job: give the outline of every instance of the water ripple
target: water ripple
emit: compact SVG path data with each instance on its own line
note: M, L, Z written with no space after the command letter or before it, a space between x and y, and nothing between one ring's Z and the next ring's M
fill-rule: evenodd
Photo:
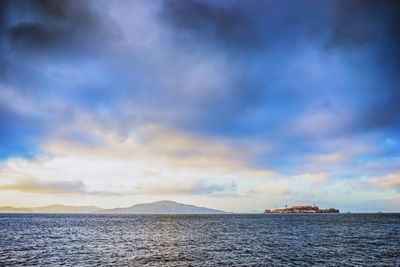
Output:
M0 265L15 265L26 266L39 265L92 266L272 266L400 266L400 214L346 214L324 215L146 215L118 215L14 214L1 214L0 219Z

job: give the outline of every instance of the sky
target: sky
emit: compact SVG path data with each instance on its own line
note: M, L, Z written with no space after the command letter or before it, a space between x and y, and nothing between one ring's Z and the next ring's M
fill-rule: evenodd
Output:
M0 206L28 207L53 204L88 205L111 208L167 199L190 204L238 212L260 211L296 204L315 204L323 208L333 207L352 212L400 211L400 27L400 6L398 1L343 0L333 1L303 0L299 1L179 0L129 1L109 0L39 0L35 1L3 0L0 6Z

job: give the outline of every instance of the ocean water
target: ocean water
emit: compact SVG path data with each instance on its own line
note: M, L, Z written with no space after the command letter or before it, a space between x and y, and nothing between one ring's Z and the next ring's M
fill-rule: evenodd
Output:
M0 266L16 265L21 266L39 265L44 266L222 266L400 266L400 214L343 214L297 215L121 215L15 214L0 214Z

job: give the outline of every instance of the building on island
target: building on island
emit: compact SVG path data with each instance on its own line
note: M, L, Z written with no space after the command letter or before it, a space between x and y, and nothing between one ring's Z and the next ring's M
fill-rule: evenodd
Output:
M265 214L273 213L277 214L296 213L339 213L339 210L334 208L322 209L321 209L317 206L313 205L313 206L306 205L303 205L299 206L293 206L289 208L288 209L286 205L285 208L272 210L265 210Z

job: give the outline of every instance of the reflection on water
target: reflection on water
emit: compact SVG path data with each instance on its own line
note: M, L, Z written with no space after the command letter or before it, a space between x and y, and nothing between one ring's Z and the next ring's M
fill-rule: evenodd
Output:
M325 266L375 266L379 265L390 266L400 266L400 214L347 214L325 215L75 215L53 214L49 215L27 214L1 214L0 219L0 265L67 265L151 266L218 266L222 265L233 266L292 266L314 265Z

